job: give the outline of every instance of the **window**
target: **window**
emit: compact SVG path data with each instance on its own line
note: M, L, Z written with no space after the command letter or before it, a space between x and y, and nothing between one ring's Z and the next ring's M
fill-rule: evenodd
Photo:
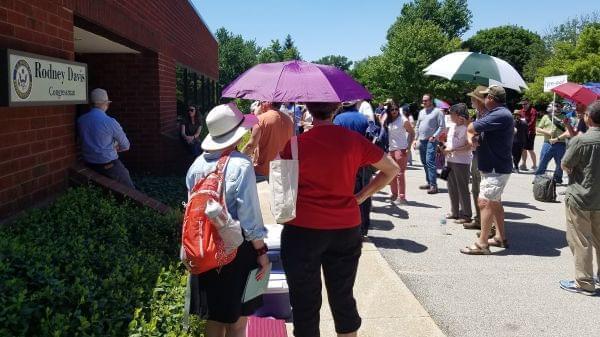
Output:
M178 119L180 121L187 112L188 105L195 105L203 118L208 111L218 103L218 95L215 81L186 67L181 65L176 65L176 87L177 109Z

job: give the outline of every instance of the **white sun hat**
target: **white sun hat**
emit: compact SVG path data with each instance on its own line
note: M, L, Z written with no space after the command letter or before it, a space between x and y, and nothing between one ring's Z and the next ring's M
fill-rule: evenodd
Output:
M201 144L203 150L208 151L215 151L224 149L236 143L249 130L258 123L257 116L250 114L244 115L237 107L234 103L229 103L216 106L209 112L206 118L206 123L209 133Z

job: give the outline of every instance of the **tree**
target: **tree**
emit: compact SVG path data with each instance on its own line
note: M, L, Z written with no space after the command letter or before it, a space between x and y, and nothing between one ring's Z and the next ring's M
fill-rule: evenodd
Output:
M463 82L456 82L424 75L422 70L437 59L446 54L460 49L460 42L458 38L450 39L440 27L432 21L416 20L416 21L397 26L387 45L383 47L383 54L358 62L353 70L355 77L368 88L377 100L392 98L400 102L412 102L419 101L422 94L429 91L435 96L453 101L464 99L463 92L468 83Z
M554 55L547 60L544 66L538 69L535 80L529 84L529 89L525 92L525 96L531 99L538 104L549 102L551 99L551 94L543 92L543 87L544 77L567 74L570 82L584 83L591 81L597 81L600 77L600 24L588 24L579 35L574 45L566 41L557 42L554 46Z
M543 40L540 36L530 31L515 25L507 25L481 30L463 43L463 47L475 52L480 52L501 58L511 64L519 73L523 73L526 66L533 59L538 67L540 64L540 60L543 61L547 54ZM535 74L530 73L532 79Z
M555 44L559 42L565 42L574 45L576 44L578 37L586 26L593 23L600 23L600 12L595 11L587 15L582 15L578 17L569 19L565 22L549 29L545 35L544 38L547 48L553 49Z
M284 42L284 45L282 46L279 39L271 40L271 44L267 47L261 50L258 56L259 63L264 63L279 62L289 60L300 60L301 58L300 54L291 36L288 34Z
M254 40L244 40L241 35L235 35L221 26L215 33L219 46L219 84L223 87L227 85L245 71L257 63L257 56L259 52L259 48Z
M345 56L337 55L329 55L321 58L313 62L315 63L327 65L331 65L336 67L347 72L349 71L351 66L352 66L353 62L346 57Z
M267 47L261 50L258 56L258 63L267 63L278 62L283 61L283 51L279 39L274 39L276 40L271 40L271 44Z
M400 26L422 20L431 21L439 26L446 35L450 38L454 38L462 36L465 32L469 30L472 19L472 13L468 8L467 0L414 0L414 1L404 4L401 11L401 15L397 18L395 22L388 31L387 37L389 41L391 37L397 30Z

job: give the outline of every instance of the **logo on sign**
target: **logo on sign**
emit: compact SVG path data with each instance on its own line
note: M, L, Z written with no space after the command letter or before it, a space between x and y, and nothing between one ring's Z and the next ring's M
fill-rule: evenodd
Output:
M31 69L29 65L26 61L21 59L16 64L14 68L13 75L13 86L18 96L22 99L27 99L31 93L32 85L32 74Z

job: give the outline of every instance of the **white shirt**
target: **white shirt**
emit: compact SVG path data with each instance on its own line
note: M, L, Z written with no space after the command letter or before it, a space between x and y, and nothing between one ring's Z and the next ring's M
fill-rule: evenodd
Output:
M457 125L452 123L449 129L447 137L447 144L446 142L447 149L454 149L462 147L467 144L467 125ZM472 152L466 148L464 151L450 153L447 157L447 161L450 162L464 164L470 164L472 160Z
M394 121L389 123L388 126L389 151L402 150L407 149L408 145L407 136L407 132L403 124L408 120L404 115L400 114Z
M366 116L369 121L374 121L374 113L371 105L368 101L364 101L360 104L359 111L359 112L365 116Z

